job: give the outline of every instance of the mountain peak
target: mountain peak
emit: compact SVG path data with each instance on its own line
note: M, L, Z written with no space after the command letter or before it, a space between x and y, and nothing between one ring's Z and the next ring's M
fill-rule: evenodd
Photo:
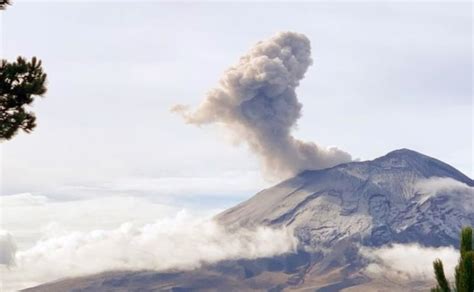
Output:
M474 185L471 179L444 162L409 149L399 149L371 161L352 162L321 170L306 171L269 189L264 190L245 202L218 215L216 219L227 225L255 225L286 226L292 228L302 244L314 247L323 246L331 246L344 239L354 239L365 245L376 246L388 243L400 243L415 242L433 246L456 244L458 239L458 233L462 225L474 225L474 217L473 210L459 204L459 193L449 191L439 196L426 193L417 185L431 179L448 178L470 186ZM462 197L472 197L472 191L467 187L463 192Z
M371 165L381 167L385 169L393 168L394 169L402 169L400 168L410 169L425 178L436 177L449 177L462 182L470 186L474 185L474 181L450 165L432 157L423 154L406 148L396 150L392 151L383 156L368 162Z
M474 186L474 181L463 173L446 163L434 158L410 149L402 148L390 152L382 156L372 160L360 161L354 161L337 165L331 168L318 170L307 170L300 173L297 177L314 177L327 172L343 172L348 173L362 177L366 179L379 175L387 175L390 173L397 173L404 172L419 178L442 177L447 177L457 180L470 186ZM396 181L392 183L397 184L401 182Z
M436 159L413 150L405 148L401 148L403 149L398 149L390 152L385 155L375 159L376 160L393 159L393 158L405 160L409 161L422 160L427 161L432 160L436 160Z
M406 148L400 148L402 149L397 149L390 152L386 154L386 156L403 155L413 155L426 156L416 151Z

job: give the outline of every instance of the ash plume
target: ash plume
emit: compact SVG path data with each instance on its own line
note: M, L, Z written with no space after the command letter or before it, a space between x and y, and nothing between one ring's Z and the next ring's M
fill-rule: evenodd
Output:
M305 35L292 32L281 32L267 40L257 43L247 54L240 58L238 63L227 70L221 78L219 86L211 90L201 104L192 112L187 106L177 105L172 110L181 114L187 123L196 125L213 124L221 124L231 132L239 142L245 142L249 147L261 160L264 173L268 178L286 178L303 170L327 168L351 160L351 155L336 148L325 148L314 143L301 141L292 136L291 132L301 115L302 105L298 100L295 90L308 68L312 64L310 42Z

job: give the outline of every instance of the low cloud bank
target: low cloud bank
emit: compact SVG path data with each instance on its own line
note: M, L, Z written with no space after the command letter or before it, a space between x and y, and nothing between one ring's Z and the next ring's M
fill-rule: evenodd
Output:
M40 194L23 193L9 196L0 196L1 216L0 229L8 230L14 238L19 250L24 250L34 245L37 241L55 230L61 230L65 232L76 231L87 231L99 229L113 229L125 222L130 222L140 225L152 222L158 219L172 216L178 212L181 208L155 202L143 197L97 195L95 198L86 198L79 200L59 200Z
M378 276L383 276L395 280L401 279L404 280L433 280L434 278L432 263L437 258L441 259L444 265L446 276L453 279L453 272L459 257L459 251L451 247L442 247L436 248L424 247L417 244L395 244L391 246L376 249L366 248L361 248L361 254L371 261L365 272Z
M29 249L17 251L10 249L10 253L1 256L5 259L14 258L15 264L7 269L3 267L1 275L5 285L4 290L23 288L28 285L33 285L65 277L71 277L96 273L108 270L137 270L148 269L160 271L170 269L191 269L199 267L204 263L213 263L221 260L243 258L251 259L270 256L294 251L297 243L291 232L286 229L273 229L262 227L252 230L242 229L231 233L210 219L197 219L180 211L175 218L161 219L152 224L141 226L125 223L118 228L109 230L96 230L88 232L73 232L65 234L58 233L39 241Z
M310 41L305 35L292 32L281 32L272 37L257 43L248 53L241 57L238 63L227 70L223 75L218 86L210 91L200 105L193 111L186 106L180 105L175 106L172 110L182 115L187 123L196 125L217 124L224 126L233 136L236 141L246 143L249 147L261 160L264 173L268 178L286 178L306 169L319 169L333 166L351 160L351 155L336 148L326 148L311 142L306 142L296 139L291 133L301 115L302 105L298 99L295 91L307 70L312 63Z

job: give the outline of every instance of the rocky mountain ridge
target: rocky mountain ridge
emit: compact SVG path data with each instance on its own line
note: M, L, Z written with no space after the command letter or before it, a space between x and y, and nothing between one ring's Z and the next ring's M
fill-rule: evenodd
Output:
M460 228L465 225L474 225L474 205L473 181L452 167L438 160L407 149L400 149L371 161L345 163L328 169L304 172L271 188L264 190L248 200L218 215L216 219L223 224L229 226L250 226L254 225L285 226L292 228L299 239L301 244L317 248L322 246L330 248L333 244L343 239L351 238L369 246L379 246L389 243L402 243L415 242L430 246L456 245ZM465 189L441 189L435 184L438 179L448 180L456 183L460 186L465 185ZM427 194L426 187L429 183L433 184L433 191ZM424 190L420 184L425 184Z

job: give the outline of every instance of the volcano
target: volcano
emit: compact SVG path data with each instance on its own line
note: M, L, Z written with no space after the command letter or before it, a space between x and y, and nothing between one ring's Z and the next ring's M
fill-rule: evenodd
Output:
M381 277L377 279L364 272L370 260L361 253L361 249L373 249L394 244L417 244L428 247L458 246L461 226L474 226L474 181L454 168L438 160L408 149L400 149L372 161L352 162L321 170L309 170L258 193L248 200L217 215L214 219L230 229L249 228L262 225L278 228L284 226L292 231L299 242L298 251L295 253L254 260L233 260L205 266L192 271L170 271L112 272L81 278L69 279L28 289L27 291L221 291L280 291L284 290L315 291L419 291L428 289L432 283L415 279L397 282Z
M363 245L380 246L389 243L405 243L414 242L429 246L457 245L459 231L462 226L474 225L474 197L472 191L467 188L463 191L448 189L435 190L436 195L424 193L420 186L425 182L436 184L436 179L452 180L473 187L474 181L447 164L435 159L407 149L400 149L372 161L353 162L322 170L306 171L295 177L257 194L249 200L218 215L217 220L228 226L238 225L242 226L265 225L291 227L302 245L316 247L330 247L340 241L350 239L360 241Z

